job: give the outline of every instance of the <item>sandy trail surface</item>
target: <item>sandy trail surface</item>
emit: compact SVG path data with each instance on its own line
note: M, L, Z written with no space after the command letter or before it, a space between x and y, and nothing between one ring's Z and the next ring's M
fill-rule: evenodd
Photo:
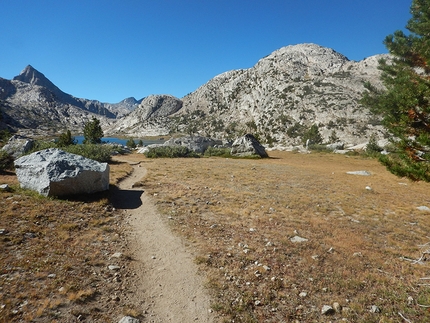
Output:
M157 211L151 197L146 195L143 190L133 184L142 180L146 173L146 169L135 163L133 173L119 184L119 189L115 194L114 205L126 213L125 220L128 226L128 232L127 237L129 249L134 260L132 269L136 284L132 298L133 303L138 305L144 314L144 322L214 322L214 314L210 309L210 299L203 285L203 278L198 274L198 270L190 250L186 248L182 239L172 233L168 225Z

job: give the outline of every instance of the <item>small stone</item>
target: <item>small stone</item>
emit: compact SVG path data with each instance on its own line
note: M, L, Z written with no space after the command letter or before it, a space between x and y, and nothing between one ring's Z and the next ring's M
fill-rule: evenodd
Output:
M411 306L414 304L414 300L412 296L408 296L407 301L408 305Z
M8 233L9 233L9 231L3 228L1 229L0 230L0 235L4 235Z
M338 302L334 302L332 307L334 307L332 308L336 311L334 312L340 313L342 311L342 307Z
M270 271L271 269L269 266L265 265L263 267L266 271Z
M121 252L117 252L115 253L110 257L113 258L121 258L122 257L122 253Z
M132 317L130 316L125 316L118 322L121 323L140 323L140 320Z
M110 270L115 271L120 269L120 266L114 265L109 265L108 268Z
M329 315L334 313L335 312L333 308L332 307L328 305L324 305L321 310L321 314L325 315Z
M372 191L372 188L370 186L366 186L365 189L369 191Z
M1 185L0 186L0 191L10 192L9 191L11 190L8 184L3 184Z
M254 228L250 228L249 231L251 232L255 232L257 230Z
M260 300L256 300L254 304L256 305L254 306L258 306L262 305L261 301Z
M422 211L430 211L430 208L426 206L420 206L416 208L419 210Z
M347 174L354 175L366 176L370 176L371 174L370 172L366 171L350 171L348 172L347 173Z
M299 295L299 297L303 298L307 296L307 293L305 292L301 292Z
M381 311L381 309L377 306L376 305L372 305L370 311L372 313L380 313Z
M291 238L290 241L294 243L300 243L308 241L308 239L297 236L295 236Z
M46 277L51 278L55 278L56 276L56 274L50 274Z
M360 252L355 252L353 255L353 257L362 257L362 253Z

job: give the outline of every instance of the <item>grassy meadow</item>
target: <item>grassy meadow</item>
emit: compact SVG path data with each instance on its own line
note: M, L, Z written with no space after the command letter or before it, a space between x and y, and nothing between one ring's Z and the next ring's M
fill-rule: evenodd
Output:
M140 182L146 194L151 195L163 218L171 227L174 233L180 235L192 252L213 298L212 308L223 322L430 322L430 233L430 211L417 209L423 206L430 207L429 184L395 177L375 160L361 157L321 153L304 154L273 151L269 159L195 158L167 158L149 159L138 153L120 157L147 168L147 175ZM125 314L141 315L135 304L129 304L125 295L130 291L130 277L118 277L105 268L110 264L125 266L133 257L127 253L120 213L111 207L110 192L85 199L63 200L44 198L20 189L13 173L0 175L0 183L10 183L12 192L0 192L0 229L6 229L0 235L0 322L73 322L79 319L101 322L115 320ZM119 162L111 162L111 187L132 170L130 165ZM371 176L349 175L347 171L369 171ZM320 314L324 304L334 309L328 314ZM112 260L114 252L123 252L126 256ZM307 240L294 242L296 236Z

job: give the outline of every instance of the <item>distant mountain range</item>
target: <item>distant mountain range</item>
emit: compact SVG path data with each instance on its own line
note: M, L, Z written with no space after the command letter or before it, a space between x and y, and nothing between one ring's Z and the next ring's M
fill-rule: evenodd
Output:
M286 146L301 143L302 133L316 123L325 141L335 134L344 142L354 144L365 142L373 133L381 138L385 133L378 119L358 103L365 89L364 82L369 82L382 89L377 61L384 55L376 55L358 62L352 61L331 49L312 44L300 44L282 48L259 60L253 68L229 71L214 77L195 91L181 99L168 95L151 95L141 100L129 98L115 104L77 98L63 92L43 75L29 65L12 80L0 79L0 106L4 122L14 130L27 129L62 131L67 128L74 132L82 132L83 124L93 116L99 118L106 134L110 135L138 137L179 133L199 134L221 139L231 139L245 132L255 133L265 143L276 146Z
M96 100L90 100L75 97L62 91L40 72L29 64L19 75L10 80L0 78L0 108L3 115L3 119L13 130L26 129L34 129L50 131L62 131L66 128L72 131L81 132L84 124L94 116L102 120L105 125L109 124L116 119L128 113L136 108L141 101L134 98L128 98L116 104L107 103L103 103Z

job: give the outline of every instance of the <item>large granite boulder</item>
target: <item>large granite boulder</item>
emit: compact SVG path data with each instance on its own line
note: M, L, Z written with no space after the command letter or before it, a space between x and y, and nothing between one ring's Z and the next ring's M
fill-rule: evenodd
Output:
M8 143L1 149L5 151L15 159L30 151L33 147L34 145L34 141L33 139L18 135L15 135L10 138L8 142Z
M237 139L233 142L231 151L231 155L241 157L252 156L264 158L269 157L264 147L259 142L252 134L247 134Z
M17 176L21 187L24 188L34 190L45 196L62 196L86 193L93 193L109 189L109 165L106 163L100 163L82 156L68 153L56 148L52 148L33 153L15 160L15 167Z
M204 153L208 147L221 146L223 144L221 140L216 140L211 138L200 136L185 136L187 137L172 138L165 142L163 146L183 146L197 153Z

